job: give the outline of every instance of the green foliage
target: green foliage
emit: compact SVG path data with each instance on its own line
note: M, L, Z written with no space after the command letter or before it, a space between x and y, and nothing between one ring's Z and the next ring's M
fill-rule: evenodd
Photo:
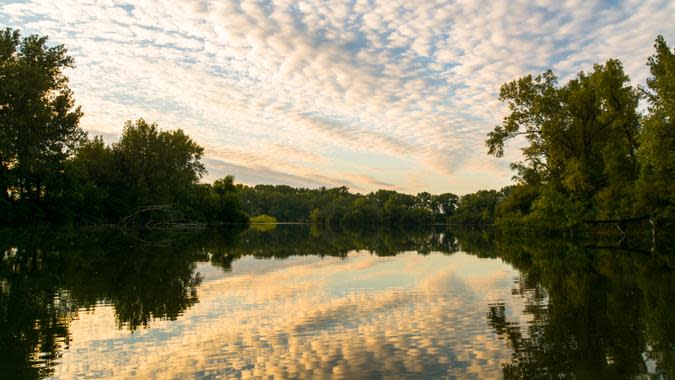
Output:
M89 140L83 130L79 128L80 108L75 106L64 70L75 66L63 45L48 47L46 37L32 35L22 39L18 31L7 28L0 33L0 224L32 224L37 221L90 223L115 222L141 208L150 205L173 204L191 217L213 223L227 222L246 223L248 216L241 211L232 176L216 181L212 186L198 183L206 171L201 161L203 149L181 130L161 131L156 124L141 119L126 123L120 140L108 147L99 136Z
M505 141L520 136L524 137L527 144L523 150L524 161L512 164L518 184L498 208L497 217L507 222L517 219L523 222L550 228L566 227L578 224L585 219L622 218L673 209L675 189L675 135L673 101L675 90L675 58L660 35L655 45L657 52L648 61L653 76L647 81L648 89L640 91L630 85L621 62L610 58L604 65L595 65L591 73L579 72L575 78L559 87L556 75L549 71L536 77L529 75L503 85L500 91L500 100L507 103L509 112L487 137L488 154L503 156ZM647 99L650 105L648 114L642 117L637 110L641 94Z
M271 216L263 214L250 218L249 223L250 221L250 228L262 232L268 232L276 229L277 225L277 219Z
M250 218L250 223L253 224L270 224L277 223L277 219L272 216L267 215L263 214L264 215L260 215L253 217Z
M121 140L108 146L98 137L83 144L69 164L66 176L71 182L68 202L80 222L115 222L143 207L164 204L176 205L188 218L213 223L229 222L234 223L246 223L247 217L240 209L233 177L229 176L215 181L213 185L197 183L206 170L200 160L204 150L180 130L170 131L160 131L156 124L150 124L140 119L135 122L126 122ZM86 199L89 203L86 208L76 208Z
M538 189L532 186L522 185L515 185L513 186L502 189L504 197L497 205L495 209L495 214L496 218L505 217L509 215L516 215L520 216L528 214L531 210L533 202L538 198L539 194Z
M66 168L65 175L69 182L69 189L61 206L72 210L76 221L82 223L92 223L104 221L111 215L119 214L124 205L113 202L115 189L114 184L116 167L113 152L103 141L99 136L85 142L78 150L73 159L68 161Z
M272 216L281 221L292 222L308 222L335 227L346 226L387 226L420 225L447 222L447 218L455 212L458 202L458 196L449 193L434 195L427 193L421 193L416 196L388 190L382 190L364 195L350 193L346 187L328 189L323 187L318 189L294 188L288 186L258 185L253 187L239 186L238 195L243 208L249 215L264 214Z
M226 176L225 178L214 181L214 185L204 184L198 184L193 186L190 199L185 206L192 217L199 220L204 220L211 224L226 223L240 223L244 224L248 223L248 216L241 209L233 176Z
M22 39L18 31L8 28L0 32L0 196L3 208L12 208L10 217L17 220L28 221L34 217L45 213L44 200L59 198L65 191L62 173L67 159L78 147L86 135L78 125L82 114L79 107L75 107L68 81L63 71L74 66L73 60L62 45L48 47L46 37L32 35Z
M649 111L643 120L643 127L638 154L642 165L637 190L640 206L646 210L665 209L671 218L675 220L675 81L675 52L668 47L663 37L659 36L655 44L656 53L647 61L652 75L647 81L647 89L642 90L649 104Z
M155 123L149 124L141 118L134 123L128 121L125 125L121 139L111 147L116 167L116 173L121 177L114 180L126 186L118 186L114 195L123 203L132 208L150 204L185 202L188 198L193 186L205 173L205 169L200 160L203 154L203 148L198 145L180 130L168 131L160 131Z
M457 210L449 219L450 223L457 224L492 224L494 221L495 212L497 205L503 196L503 191L489 190L481 190L475 193L466 194L460 198Z
M201 161L204 149L181 130L163 131L142 119L126 123L120 140L108 147L99 136L89 140L79 126L81 111L74 103L64 71L75 64L62 45L48 47L47 38L33 35L22 39L18 31L7 28L0 35L0 224L24 224L39 221L90 223L115 222L139 209L150 205L171 205L189 217L210 223L246 223L249 215L268 215L281 221L308 222L331 226L419 225L437 223L486 224L519 222L554 229L573 226L588 218L615 218L651 214L673 221L675 212L675 56L661 35L656 39L654 55L647 61L652 75L643 90L632 87L620 61L611 59L561 85L551 70L535 77L529 75L502 85L499 98L508 105L509 112L487 137L488 154L502 157L506 141L521 136L526 140L522 162L512 163L517 184L499 191L483 190L460 197L451 193L432 195L424 191L414 196L384 189L364 195L350 193L346 187L310 189L268 185L236 186L229 176L210 184L199 183L206 170ZM640 96L647 100L649 107L645 116L638 113Z
M18 31L7 28L0 33L0 224L33 224L37 222L59 222L98 223L115 222L145 206L170 204L190 217L212 223L230 222L246 223L248 218L241 210L232 176L209 185L197 183L206 172L202 161L203 149L181 130L161 131L156 124L141 119L126 123L120 140L108 147L99 136L89 140L79 126L80 108L75 106L64 70L75 66L63 45L48 46L46 37L32 35L22 39Z
M585 216L589 207L589 201L574 194L567 194L544 187L542 193L532 204L532 211L526 219L529 225L547 229L560 229L567 228L576 224Z

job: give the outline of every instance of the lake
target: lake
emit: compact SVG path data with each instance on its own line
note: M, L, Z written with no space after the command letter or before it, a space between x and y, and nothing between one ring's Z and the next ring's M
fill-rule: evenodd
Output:
M301 224L256 227L245 231L229 229L175 232L98 229L51 231L5 230L0 235L0 378L168 378L429 378L522 379L561 377L592 378L671 378L675 373L675 255L665 243L665 250L592 242L504 237L490 230L431 228L415 230L329 231Z

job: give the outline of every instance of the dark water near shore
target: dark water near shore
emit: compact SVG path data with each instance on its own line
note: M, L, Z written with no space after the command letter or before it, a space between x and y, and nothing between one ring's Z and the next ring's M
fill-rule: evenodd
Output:
M114 230L42 231L2 231L0 242L0 378L347 378L590 378L672 378L675 373L675 255L666 241L653 253L649 247L613 248L602 242L583 243L552 239L512 239L484 230L445 230L336 232L319 230L303 225L285 225L266 231L213 230L177 233L139 233Z

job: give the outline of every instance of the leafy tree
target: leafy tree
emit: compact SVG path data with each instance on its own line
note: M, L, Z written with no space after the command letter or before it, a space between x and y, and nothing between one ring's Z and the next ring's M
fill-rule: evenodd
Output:
M662 208L668 208L667 212L671 217L675 217L675 211L672 207L675 203L675 58L675 52L668 47L663 37L659 35L655 44L656 53L648 59L648 65L652 76L647 81L647 88L642 91L649 103L649 111L643 121L643 126L638 153L641 163L640 178L638 182L639 194L642 207L649 212Z
M32 35L22 39L18 31L8 28L0 32L0 224L33 223L37 221L113 222L144 205L173 204L186 211L212 221L247 221L247 216L240 210L232 176L218 181L212 186L197 184L206 171L202 161L203 149L181 130L163 131L141 119L126 123L121 139L108 147L99 136L89 141L78 123L83 113L74 104L72 92L63 71L74 66L74 62L62 45L48 46L46 37ZM195 212L195 203L208 206L203 212Z
M190 191L205 172L205 168L200 160L203 154L203 148L196 143L180 129L172 131L160 131L156 123L148 124L144 119L140 119L135 122L126 121L121 139L112 145L112 151L116 165L115 194L129 207L134 208L144 205L165 203L184 202L188 199Z
M502 190L505 196L503 200L497 204L495 211L495 216L498 218L513 215L520 217L529 214L533 203L540 194L537 188L533 186L521 185L515 185Z
M459 199L459 203L456 212L450 218L450 223L461 224L490 224L494 222L495 209L497 205L502 197L501 193L495 190L481 190L477 192L464 195Z
M114 214L115 210L124 209L124 205L118 203L114 204L111 200L115 199L113 181L116 177L116 167L112 149L105 144L101 137L97 137L86 141L77 151L74 157L67 162L65 173L68 183L68 190L62 205L72 210L75 215L74 219L78 222L91 223L106 221L107 216Z
M432 212L436 217L436 222L443 222L447 221L447 218L453 215L456 211L458 207L459 203L459 197L452 193L444 193L438 195L432 196L431 204Z
M234 176L228 176L215 181L212 186L212 191L214 195L215 204L211 207L215 214L215 220L219 222L246 222L247 218L246 214L241 209L239 201L236 194L237 189L234 183Z
M149 124L141 119L134 123L127 122L122 139L108 147L99 136L84 143L67 167L66 176L71 182L69 196L64 199L78 221L91 222L115 222L145 206L165 204L171 204L182 217L212 223L232 222L245 224L249 216L242 212L236 193L239 189L234 183L234 177L230 176L220 179L211 184L197 183L205 169L199 160L203 150L181 131L158 131L156 124ZM79 207L85 199L88 206Z
M18 30L8 28L0 33L0 196L5 204L17 201L28 202L34 210L46 196L59 197L63 191L62 174L65 160L73 153L85 136L85 132L78 126L82 113L79 107L75 107L72 92L68 86L68 78L62 73L65 69L74 67L74 62L62 45L48 46L47 37L32 35L22 39Z
M564 211L552 217L572 223L577 222L580 216L590 213L596 213L611 216L618 213L625 213L630 204L631 185L638 175L638 165L636 153L639 130L639 118L636 110L639 98L637 91L629 85L629 80L619 61L610 59L603 65L596 65L591 73L580 72L576 77L562 86L558 85L556 76L550 71L536 77L529 75L503 85L500 91L500 100L507 103L510 111L488 136L487 143L489 154L502 157L505 141L523 135L528 145L522 150L525 161L512 164L518 174L516 178L520 184L545 188L534 205L535 210L548 215L561 200L574 210L568 214ZM615 207L623 202L622 207Z

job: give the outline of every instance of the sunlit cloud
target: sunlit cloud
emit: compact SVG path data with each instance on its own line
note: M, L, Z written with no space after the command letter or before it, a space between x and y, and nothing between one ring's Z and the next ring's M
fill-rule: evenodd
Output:
M508 167L486 156L483 138L505 112L497 100L499 85L515 77L552 68L565 79L611 57L621 59L634 83L642 83L648 75L645 63L658 33L675 42L675 4L671 1L524 1L496 3L487 1L430 2L379 1L326 2L318 1L151 1L91 0L87 1L9 0L0 4L0 23L31 33L48 34L53 42L66 44L78 65L70 74L72 87L85 112L83 127L109 137L120 134L124 120L141 117L158 122L163 129L182 128L205 147L210 178L222 174L227 165L238 168L239 180L311 186L343 184L364 192L386 185L403 191L468 192L483 187L499 187L511 181ZM382 158L410 162L404 167L382 169Z

